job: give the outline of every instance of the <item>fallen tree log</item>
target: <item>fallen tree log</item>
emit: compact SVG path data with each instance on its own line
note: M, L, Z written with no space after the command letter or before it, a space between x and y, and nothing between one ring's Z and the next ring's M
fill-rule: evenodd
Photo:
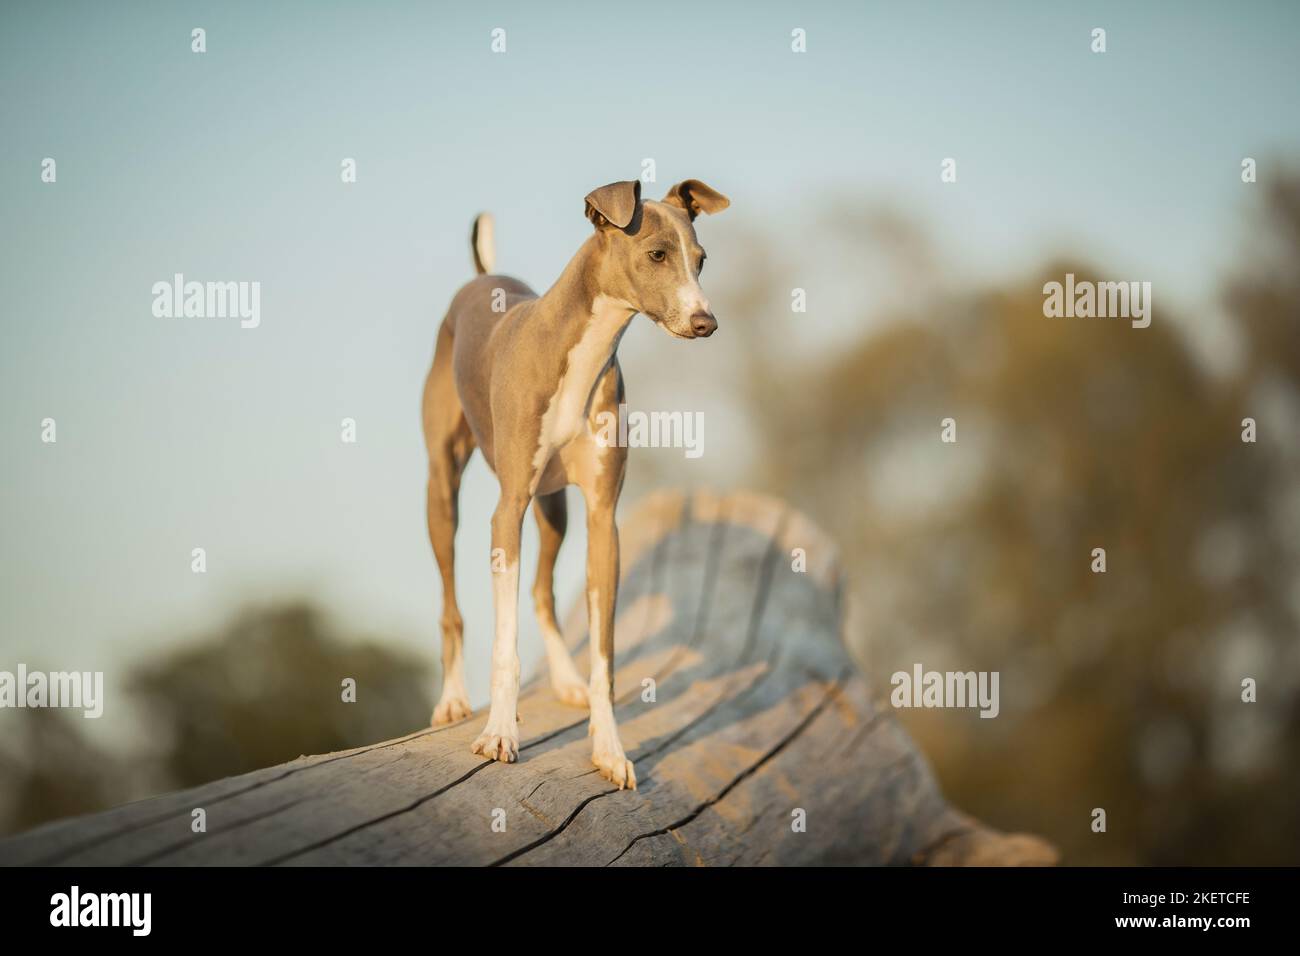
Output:
M621 590L616 652L617 715L626 751L636 764L639 790L618 792L591 766L585 714L556 702L545 679L533 679L520 695L521 760L509 766L485 761L469 751L486 715L354 750L315 756L75 819L48 824L0 843L2 864L326 865L464 864L469 865L1038 864L1055 862L1054 848L1033 836L997 834L946 805L925 760L885 706L878 705L843 644L843 583L831 539L781 502L759 495L664 492L651 497L623 521ZM586 665L584 613L576 606L565 630L581 667ZM207 832L191 831L197 809L205 811ZM796 547L806 556L806 571L792 568Z

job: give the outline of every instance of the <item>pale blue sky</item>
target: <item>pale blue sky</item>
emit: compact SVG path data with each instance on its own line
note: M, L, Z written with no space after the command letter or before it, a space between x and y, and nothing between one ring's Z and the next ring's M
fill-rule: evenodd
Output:
M587 233L580 200L593 186L638 175L643 156L656 159L660 185L698 176L732 196L729 229L761 231L792 252L818 251L817 225L829 206L888 198L932 228L955 273L978 281L1016 274L1057 249L1080 249L1184 304L1205 300L1241 237L1241 157L1261 159L1261 176L1300 145L1297 5L1290 3L888 4L666 3L5 3L0 14L0 265L4 344L0 357L0 431L5 483L0 505L0 668L106 669L110 685L127 660L217 623L245 597L311 592L353 626L404 639L436 659L437 588L425 530L419 396L438 321L454 289L470 275L465 234L482 207L497 214L501 268L544 289ZM480 464L467 477L461 547L472 695L483 699L490 628L486 530L496 485ZM150 286L177 271L195 279L261 281L262 327L241 331L236 320L154 319ZM583 544L578 526L561 560L561 603L580 586ZM624 343L671 362L673 342L640 329ZM957 157L959 184L939 184L939 161ZM744 270L715 243L709 269ZM358 444L339 442L339 419L359 421ZM357 158L359 183L340 183L341 158ZM190 573L193 546L207 548L209 573ZM1107 28L1109 53L1090 53L1089 32ZM208 53L190 53L190 28L206 28ZM58 445L40 443L40 421L58 420ZM58 160L58 184L39 182L44 156ZM535 628L525 613L524 658L536 658ZM491 28L507 30L507 54L489 52ZM807 30L808 53L790 53L791 28Z

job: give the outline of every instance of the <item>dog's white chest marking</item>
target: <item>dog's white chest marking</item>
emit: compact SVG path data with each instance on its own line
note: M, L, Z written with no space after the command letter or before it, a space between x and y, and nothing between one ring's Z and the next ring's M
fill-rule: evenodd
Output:
M538 446L534 458L533 492L537 488L552 456L581 433L586 424L588 401L599 376L609 364L621 337L634 313L633 306L622 300L599 294L593 303L591 314L579 340L568 352L564 374L549 402L542 418Z

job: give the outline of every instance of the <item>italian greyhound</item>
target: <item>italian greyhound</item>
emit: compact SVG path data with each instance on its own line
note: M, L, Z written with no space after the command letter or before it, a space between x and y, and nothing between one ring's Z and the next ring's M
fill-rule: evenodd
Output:
M678 339L710 337L718 325L698 282L705 257L692 225L697 215L725 210L730 200L696 179L674 185L661 201L642 201L638 181L617 182L596 189L585 196L585 213L595 228L552 287L540 297L518 279L493 274L492 219L484 213L475 220L470 243L478 276L457 292L441 325L423 396L423 425L429 459L427 527L443 582L443 688L432 723L456 722L471 715L463 677L462 624L454 589L454 538L458 522L458 490L463 469L477 447L499 480L500 496L491 521L495 623L489 719L471 749L489 759L512 763L518 756L518 690L517 615L521 524L531 501L540 533L540 556L532 594L544 639L552 688L561 702L589 709L594 763L602 776L618 786L636 788L635 772L621 745L613 711L614 625L620 559L615 513L624 478L627 450L595 439L600 413L615 413L625 394L615 349L633 316L641 312ZM586 593L590 644L590 680L585 686L561 637L554 610L553 569L567 524L565 488L577 484L585 499L588 533Z

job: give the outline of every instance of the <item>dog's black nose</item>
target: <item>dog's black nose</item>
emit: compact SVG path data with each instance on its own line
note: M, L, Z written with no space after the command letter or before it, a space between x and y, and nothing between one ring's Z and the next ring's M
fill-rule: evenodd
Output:
M709 337L716 329L718 324L715 318L710 314L703 312L698 312L691 316L691 324L693 333L698 337Z

